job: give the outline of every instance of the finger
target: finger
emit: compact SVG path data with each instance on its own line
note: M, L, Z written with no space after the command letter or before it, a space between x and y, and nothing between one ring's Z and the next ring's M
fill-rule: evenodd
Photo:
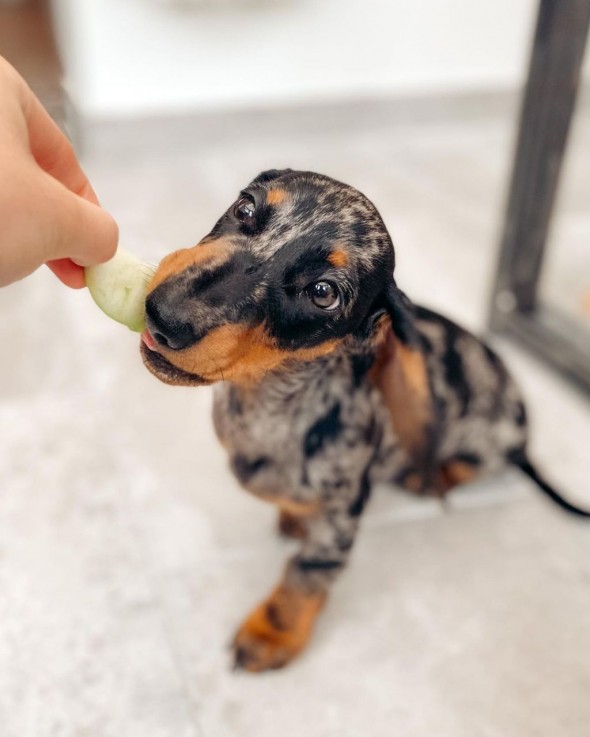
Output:
M118 241L118 228L113 218L98 205L80 197L67 190L58 182L47 176L45 184L48 195L44 199L41 217L47 224L45 231L45 262L65 259L69 259L81 267L101 263L112 258L116 250ZM73 269L67 268L70 275Z
M86 286L85 273L83 268L69 259L59 259L47 262L47 265L53 272L65 285L74 289L79 289Z
M98 199L86 176L81 168L71 144L28 87L25 102L25 114L28 130L30 151L41 168L72 192L98 205Z

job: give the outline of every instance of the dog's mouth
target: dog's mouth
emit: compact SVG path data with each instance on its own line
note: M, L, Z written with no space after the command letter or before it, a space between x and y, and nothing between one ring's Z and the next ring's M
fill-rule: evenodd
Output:
M188 372L175 366L157 350L157 344L147 329L141 334L140 352L145 366L151 373L164 383L172 385L191 386L201 386L211 384L212 382L199 375Z

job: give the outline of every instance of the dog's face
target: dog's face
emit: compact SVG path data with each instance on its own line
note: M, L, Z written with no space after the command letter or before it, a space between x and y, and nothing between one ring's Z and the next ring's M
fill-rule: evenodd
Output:
M393 283L394 256L392 243L376 208L358 190L316 173L286 170L266 172L254 179L198 246L173 253L162 261L150 287L146 304L147 328L142 337L142 353L146 367L166 384L201 385L224 379L245 383L258 380L265 373L289 361L308 360L330 352L349 336L360 340L368 338L377 317L385 311Z

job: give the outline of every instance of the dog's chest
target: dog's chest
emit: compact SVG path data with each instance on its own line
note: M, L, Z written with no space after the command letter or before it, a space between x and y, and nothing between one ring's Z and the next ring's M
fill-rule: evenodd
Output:
M314 500L321 489L332 481L346 484L366 464L366 457L375 443L369 432L376 430L370 388L362 385L356 387L347 360L334 358L320 365L268 378L254 389L246 390L227 384L216 387L214 406L214 420L217 433L229 454L232 469L240 482L250 491L262 497L287 496L303 503Z
M247 392L241 392L235 387L223 387L216 391L214 413L216 431L229 454L232 469L240 482L251 490L261 494L271 494L279 487L292 486L292 477L301 460L300 438L301 432L297 427L301 420L292 409L289 396L272 398L252 396Z

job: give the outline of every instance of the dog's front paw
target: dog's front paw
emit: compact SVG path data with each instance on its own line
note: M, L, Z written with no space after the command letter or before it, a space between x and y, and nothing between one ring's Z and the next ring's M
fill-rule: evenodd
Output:
M251 613L239 629L234 639L233 646L236 668L242 668L251 672L257 672L284 667L302 651L310 638L314 623L324 601L324 595L307 595L280 586L271 596Z

